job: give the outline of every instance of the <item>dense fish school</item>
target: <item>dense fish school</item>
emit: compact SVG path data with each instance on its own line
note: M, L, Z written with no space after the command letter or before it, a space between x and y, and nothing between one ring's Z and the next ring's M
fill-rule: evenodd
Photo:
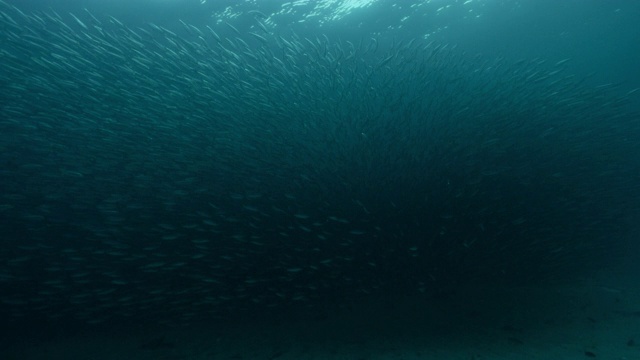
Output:
M6 323L28 319L71 320L94 324L130 319L184 323L252 311L278 311L293 306L314 309L363 296L441 292L467 282L519 283L558 278L598 266L626 249L621 241L638 214L638 116L625 96L614 96L614 86L591 87L567 73L565 61L550 64L539 58L515 63L466 54L450 45L416 40L394 42L371 38L355 43L322 36L308 37L273 31L263 17L256 15L252 33L241 31L227 23L198 28L182 21L173 30L154 25L132 28L112 17L80 13L25 13L0 0L0 320Z

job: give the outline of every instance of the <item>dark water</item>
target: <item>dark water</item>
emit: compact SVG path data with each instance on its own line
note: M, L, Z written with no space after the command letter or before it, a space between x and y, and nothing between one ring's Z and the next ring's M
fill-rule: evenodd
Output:
M630 2L566 1L429 1L416 3L384 1L293 2L149 1L5 1L0 4L0 207L0 317L6 334L29 329L82 329L137 324L188 325L212 319L228 320L296 311L320 316L363 299L385 299L420 294L428 298L445 298L469 283L505 287L580 279L636 259L640 182L640 93L638 7Z

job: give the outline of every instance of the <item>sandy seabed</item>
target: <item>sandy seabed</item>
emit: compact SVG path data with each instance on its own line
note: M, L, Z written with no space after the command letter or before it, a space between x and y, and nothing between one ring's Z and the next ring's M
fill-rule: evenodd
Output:
M175 328L137 328L125 331L85 333L48 341L14 341L0 350L0 359L41 360L75 359L88 360L203 360L222 359L243 360L250 359L279 360L304 359L313 360L328 359L361 360L394 359L400 360L427 359L461 360L578 359L640 360L640 285L622 284L613 277L583 280L580 284L503 289L487 288L465 289L451 297L434 301L423 296L356 303L319 316L292 316L286 319L244 321L232 324L212 324Z

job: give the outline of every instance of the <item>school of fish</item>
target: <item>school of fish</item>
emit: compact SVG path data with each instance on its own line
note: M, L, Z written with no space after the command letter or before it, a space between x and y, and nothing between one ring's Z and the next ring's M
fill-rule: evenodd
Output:
M8 322L28 319L73 320L96 325L124 319L183 323L247 311L276 311L293 306L319 308L361 296L435 292L470 281L521 283L579 272L619 255L625 248L615 239L624 238L638 213L639 118L627 96L614 95L614 85L591 86L566 72L566 60L551 64L539 58L515 62L469 55L454 46L412 39L384 42L372 37L356 43L320 35L312 37L275 32L257 15L251 32L241 31L228 22L199 28L182 21L171 29L152 24L133 28L112 17L83 13L27 13L0 0L0 317Z

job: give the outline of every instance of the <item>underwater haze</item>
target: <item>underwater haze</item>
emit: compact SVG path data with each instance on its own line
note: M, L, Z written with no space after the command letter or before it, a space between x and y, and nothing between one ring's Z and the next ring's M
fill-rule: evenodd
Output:
M0 328L5 340L18 334L40 337L89 329L107 330L133 326L188 326L290 314L329 314L369 301L386 301L418 296L426 302L455 297L460 288L480 285L500 289L570 283L637 261L640 208L640 32L640 4L632 1L352 0L311 1L117 0L102 1L0 0ZM159 338L149 346L168 347L174 344Z

